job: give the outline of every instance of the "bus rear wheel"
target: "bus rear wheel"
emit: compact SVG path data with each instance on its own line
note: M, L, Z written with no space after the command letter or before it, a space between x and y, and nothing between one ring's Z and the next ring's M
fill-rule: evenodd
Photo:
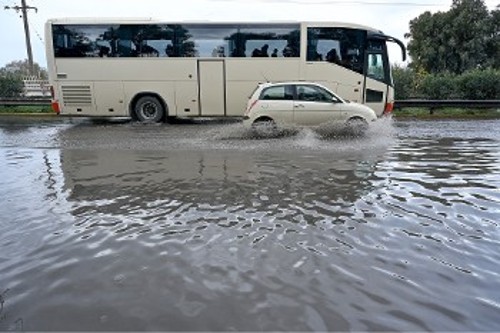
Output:
M165 109L163 105L158 98L151 96L144 96L139 98L135 104L134 109L135 114L138 120L142 122L152 122L156 123L162 121L165 115Z

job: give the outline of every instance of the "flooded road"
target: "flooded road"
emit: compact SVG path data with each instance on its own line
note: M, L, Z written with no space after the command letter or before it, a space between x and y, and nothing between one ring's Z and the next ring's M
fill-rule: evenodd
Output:
M305 130L275 138L256 138L237 123L200 122L169 125L143 125L124 122L93 122L83 119L7 118L0 120L0 330L74 330L85 331L172 330L321 331L348 330L477 331L500 331L500 132L500 121L381 122L361 138L344 137Z

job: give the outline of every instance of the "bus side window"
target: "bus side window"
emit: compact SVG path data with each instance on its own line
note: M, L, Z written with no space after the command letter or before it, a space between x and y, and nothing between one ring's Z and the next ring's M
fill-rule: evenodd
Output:
M363 65L364 49L366 38L366 31L357 29L347 28L323 27L307 28L307 61L328 61L362 74L364 66Z
M229 40L230 53L232 57L300 57L300 29L298 25L292 24L247 24L238 26L238 30L224 39Z

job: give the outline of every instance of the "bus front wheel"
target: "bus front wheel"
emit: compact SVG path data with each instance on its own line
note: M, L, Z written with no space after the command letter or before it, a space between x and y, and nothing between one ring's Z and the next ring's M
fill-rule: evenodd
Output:
M158 98L151 96L144 96L139 98L136 103L134 108L135 114L138 120L142 122L159 122L163 120L165 115L165 109L163 105Z

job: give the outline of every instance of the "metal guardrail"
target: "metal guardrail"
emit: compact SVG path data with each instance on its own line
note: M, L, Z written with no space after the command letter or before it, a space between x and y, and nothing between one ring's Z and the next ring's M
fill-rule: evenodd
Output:
M395 101L394 107L399 109L402 108L422 107L424 108L435 109L449 107L472 108L500 108L500 100L430 100L412 99L407 100L401 100Z
M0 106L48 106L52 103L50 98L0 98Z
M500 108L500 100L432 100L411 99L407 100L399 100L395 101L394 108L407 108L420 107L434 109L449 107L474 108ZM50 105L52 99L48 98L0 98L0 106L41 106Z

